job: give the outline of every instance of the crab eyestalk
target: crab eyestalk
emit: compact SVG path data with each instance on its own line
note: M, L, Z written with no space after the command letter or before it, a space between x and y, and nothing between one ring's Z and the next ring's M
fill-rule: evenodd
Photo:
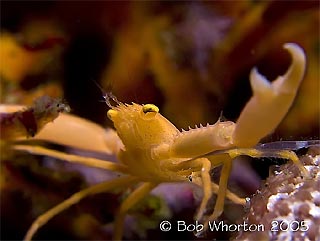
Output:
M291 55L293 60L291 66L284 76L279 76L276 80L271 83L263 76L259 74L255 68L251 70L250 79L250 83L254 94L241 113L236 125L235 131L233 135L234 144L239 147L251 147L257 144L261 138L263 138L274 130L286 115L293 102L300 84L304 75L306 64L305 54L301 47L293 43L288 43L283 46Z

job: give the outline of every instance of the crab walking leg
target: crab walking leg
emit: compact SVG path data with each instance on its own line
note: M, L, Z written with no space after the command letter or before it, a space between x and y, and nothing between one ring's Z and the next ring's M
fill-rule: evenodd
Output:
M52 157L66 161L74 163L77 163L92 167L93 167L124 173L128 173L128 168L125 166L121 164L108 161L95 158L79 156L78 155L66 154L65 153L54 150L48 149L40 146L20 145L13 145L12 148L16 150L25 151L37 155L44 155Z
M210 198L212 196L211 179L210 175L211 163L207 158L196 158L198 159L193 159L186 161L180 163L172 166L171 164L167 164L167 168L171 170L171 171L182 170L189 170L189 175L193 172L199 172L201 175L201 186L203 189L203 197L197 214L195 217L196 220L200 220L200 219L203 215L205 211L205 209Z
M211 214L205 223L204 228L205 231L208 227L209 221L215 220L217 218L221 215L224 209L224 205L227 189L228 180L232 167L232 160L227 160L229 161L224 162L221 172L221 174L219 184L219 188L215 205L213 213Z
M269 157L281 158L291 160L299 169L304 176L307 177L309 176L309 172L307 170L300 161L298 157L293 151L285 150L259 150L251 148L239 148L237 149L227 150L224 152L229 154L231 158L234 158L238 156L243 155L254 157L254 158Z
M201 159L196 159L192 162L199 163L200 163L202 167L201 170L201 176L203 187L203 196L198 212L196 216L196 220L200 220L202 217L205 211L207 204L209 200L212 195L211 182L211 178L209 173L211 168L211 163L208 159L204 158L199 158Z
M74 194L69 198L46 212L40 216L33 222L24 239L25 240L31 240L34 235L38 229L47 223L53 217L77 203L84 198L90 195L101 193L107 191L111 189L124 187L133 185L139 181L139 179L135 177L122 177L113 180L101 183L95 185L80 191Z
M144 183L133 191L121 205L118 214L116 215L116 219L114 223L114 227L113 240L121 240L123 231L124 220L125 216L129 209L142 199L153 189L159 184L155 183Z
M247 204L246 203L246 199L244 198L240 198L238 195L227 189L226 194L226 198L227 198L236 204L243 205ZM211 188L213 193L217 194L219 190L219 185L213 182L211 182ZM197 178L193 178L192 182L196 184L201 187L202 187L202 182L200 178L198 176Z
M201 172L199 175L199 167L201 170L201 165L198 163L194 163L194 160L197 160L193 159L188 161L173 165L170 165L166 164L167 166L170 170L180 174L186 176L186 177L190 175L190 172L194 172L196 174L192 174L192 183L193 183L203 188L203 182L201 176L200 178ZM244 205L247 203L246 202L245 198L241 198L236 194L229 190L227 190L227 192L226 197L233 202L240 205ZM217 194L219 189L219 185L211 181L211 192ZM194 165L190 164L190 162L192 162L197 165ZM185 169L187 170L182 170Z
M292 104L304 75L306 63L304 51L297 45L292 43L288 43L283 46L291 55L293 60L291 66L284 76L279 76L275 81L271 83L263 76L259 74L255 68L251 71L250 78L250 82L253 92L253 96L243 110L236 124L236 127L233 136L234 144L238 147L251 147L257 144L259 140L273 131L282 120L288 111Z

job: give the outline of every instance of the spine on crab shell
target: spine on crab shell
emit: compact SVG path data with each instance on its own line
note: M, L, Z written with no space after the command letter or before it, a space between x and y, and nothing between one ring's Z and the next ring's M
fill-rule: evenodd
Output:
M200 126L200 128L190 129L187 131L182 131L180 135L175 139L170 151L174 156L179 157L194 157L205 154L211 152L215 150L219 150L227 147L231 147L232 139L232 134L234 130L235 126L233 122L229 121L221 122L223 121L218 120L214 125ZM212 148L215 147L215 149Z

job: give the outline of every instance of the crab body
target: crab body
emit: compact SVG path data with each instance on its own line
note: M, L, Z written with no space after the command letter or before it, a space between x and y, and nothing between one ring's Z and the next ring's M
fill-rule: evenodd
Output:
M158 108L152 104L140 105L134 103L130 104L120 104L108 111L108 116L114 123L117 132L125 147L119 152L118 157L121 162L129 167L130 172L134 175L145 178L145 180L155 180L155 178L162 182L178 181L191 175L191 171L182 177L176 175L175 171L169 169L172 163L177 164L189 159L214 151L234 147L231 137L236 124L230 121L224 122L218 121L216 124L180 132L171 122L160 114ZM196 140L195 144L192 140Z

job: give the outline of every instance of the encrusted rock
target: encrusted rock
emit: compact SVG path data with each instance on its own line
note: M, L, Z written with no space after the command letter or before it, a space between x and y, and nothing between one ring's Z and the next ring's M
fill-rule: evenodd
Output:
M269 177L262 188L250 201L250 208L247 215L240 222L244 221L249 225L263 225L264 230L256 232L244 231L239 232L234 240L314 240L320 240L320 152L320 148L310 150L308 154L300 158L301 161L310 174L309 178L303 177L296 166L292 162L282 166Z

